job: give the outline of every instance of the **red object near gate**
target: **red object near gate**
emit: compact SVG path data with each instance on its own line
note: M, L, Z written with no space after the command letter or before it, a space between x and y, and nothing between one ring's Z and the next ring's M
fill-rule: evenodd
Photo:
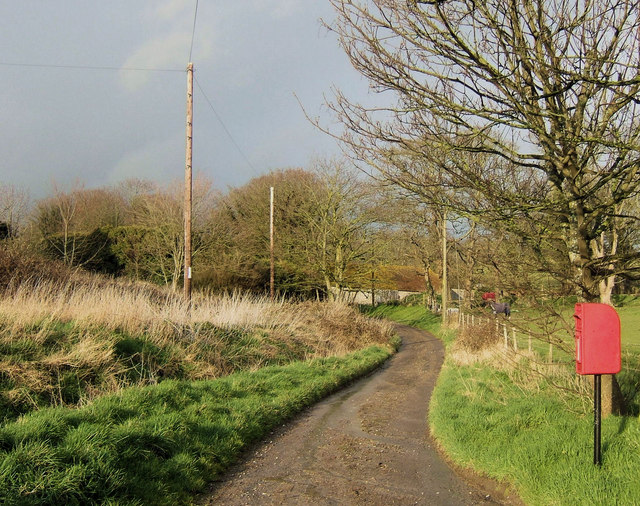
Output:
M482 298L484 301L491 300L495 301L496 300L496 296L495 292L486 292L482 294Z
M619 315L613 307L606 304L594 303L576 303L574 312L575 326L576 356L576 370L578 374L585 375L615 374L621 371L621 346L620 333L621 329Z

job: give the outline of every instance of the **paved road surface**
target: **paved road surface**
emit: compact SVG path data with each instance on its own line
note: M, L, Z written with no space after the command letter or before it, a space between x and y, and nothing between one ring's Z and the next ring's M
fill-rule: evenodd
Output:
M443 344L429 333L405 326L398 326L397 331L404 341L401 349L381 370L324 400L273 434L267 441L253 450L202 498L200 504L215 505L434 505L518 504L518 498L508 498L500 487L488 480L471 475L472 485L451 470L436 450L429 435L426 421L429 399L444 358Z

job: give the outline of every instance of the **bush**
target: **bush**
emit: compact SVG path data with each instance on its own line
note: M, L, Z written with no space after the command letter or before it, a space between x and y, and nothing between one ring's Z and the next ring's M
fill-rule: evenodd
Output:
M465 327L458 332L458 337L456 341L456 347L471 352L476 352L491 348L500 342L500 338L497 334L493 321L489 321L489 323L478 325Z
M23 250L19 250L10 243L4 243L0 248L0 289L6 289L13 286L14 288L29 279L34 280L44 279L51 280L56 282L65 283L71 278L72 271L61 262L56 261L32 254Z
M124 268L112 250L112 242L108 228L98 228L90 232L75 232L69 235L59 234L50 235L43 239L41 247L46 256L71 266L80 266L89 271L112 275L120 273Z

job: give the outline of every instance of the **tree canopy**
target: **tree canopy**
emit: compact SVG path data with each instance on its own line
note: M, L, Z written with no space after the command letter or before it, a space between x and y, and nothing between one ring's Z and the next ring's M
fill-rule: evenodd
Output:
M465 197L448 202L462 211L511 230L521 238L541 230L530 223L553 223L577 274L572 279L587 301L602 296L602 282L616 275L638 276L638 249L617 247L620 231L638 218L626 204L637 196L640 181L639 156L640 19L636 2L609 0L489 0L485 2L458 0L435 2L380 0L331 0L339 16L334 28L354 67L369 79L374 90L393 96L390 107L369 107L354 102L339 91L332 106L345 126L343 138L359 158L377 167L386 177L408 188L445 187ZM437 181L429 175L438 172Z

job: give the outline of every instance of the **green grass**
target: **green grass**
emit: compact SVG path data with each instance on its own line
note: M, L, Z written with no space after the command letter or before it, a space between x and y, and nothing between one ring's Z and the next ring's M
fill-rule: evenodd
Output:
M514 484L521 497L527 504L536 505L558 504L567 505L640 504L640 486L635 478L640 475L640 461L637 457L640 446L640 425L636 418L611 416L604 419L602 428L603 466L599 468L593 465L593 414L585 411L580 399L568 399L544 383L538 392L526 391L512 382L506 373L481 365L462 367L448 363L442 372L433 395L430 412L430 424L433 434L449 456L459 465L473 468L494 478Z
M364 305L360 307L360 311L371 317L378 318L385 318L402 324L411 326L422 329L437 335L448 345L452 341L455 336L454 332L448 330L444 331L441 328L442 321L440 316L433 313L424 306L419 305L385 304L381 304L374 307Z
M603 466L599 468L593 465L593 417L591 401L574 393L558 390L551 382L558 384L558 378L547 379L533 375L525 366L512 372L489 364L457 365L449 358L445 363L432 397L429 416L431 431L443 450L457 465L470 468L503 482L512 484L527 505L567 505L640 504L640 485L637 479L640 474L640 421L635 410L632 416L610 416L603 419L602 432ZM396 306L378 306L374 313L408 324L414 323L437 334L436 316L422 315L424 308ZM640 322L640 300L625 299L618 309L621 318L623 347L638 341L637 327ZM640 380L636 371L624 370L618 377L623 390L630 388L634 392L626 392L627 398L633 397L636 408L640 390ZM630 355L627 362L638 367L637 355ZM540 350L544 355L548 345ZM573 369L572 362L567 367Z
M622 346L633 348L637 351L640 351L640 318L640 297L627 295L628 296L619 296L614 299L614 303L617 311L621 319L621 336Z
M439 317L429 311L423 306L418 305L414 306L388 304L382 304L374 307L368 306L361 306L360 310L369 316L377 318L387 318L396 322L433 332L437 332L440 328L441 321Z
M0 504L177 504L190 502L196 493L228 467L241 452L291 416L355 378L372 370L386 360L391 353L388 349L374 346L349 355L263 368L256 372L235 374L221 379L196 382L167 380L155 386L127 389L116 395L102 397L83 409L50 408L26 415L0 428Z

